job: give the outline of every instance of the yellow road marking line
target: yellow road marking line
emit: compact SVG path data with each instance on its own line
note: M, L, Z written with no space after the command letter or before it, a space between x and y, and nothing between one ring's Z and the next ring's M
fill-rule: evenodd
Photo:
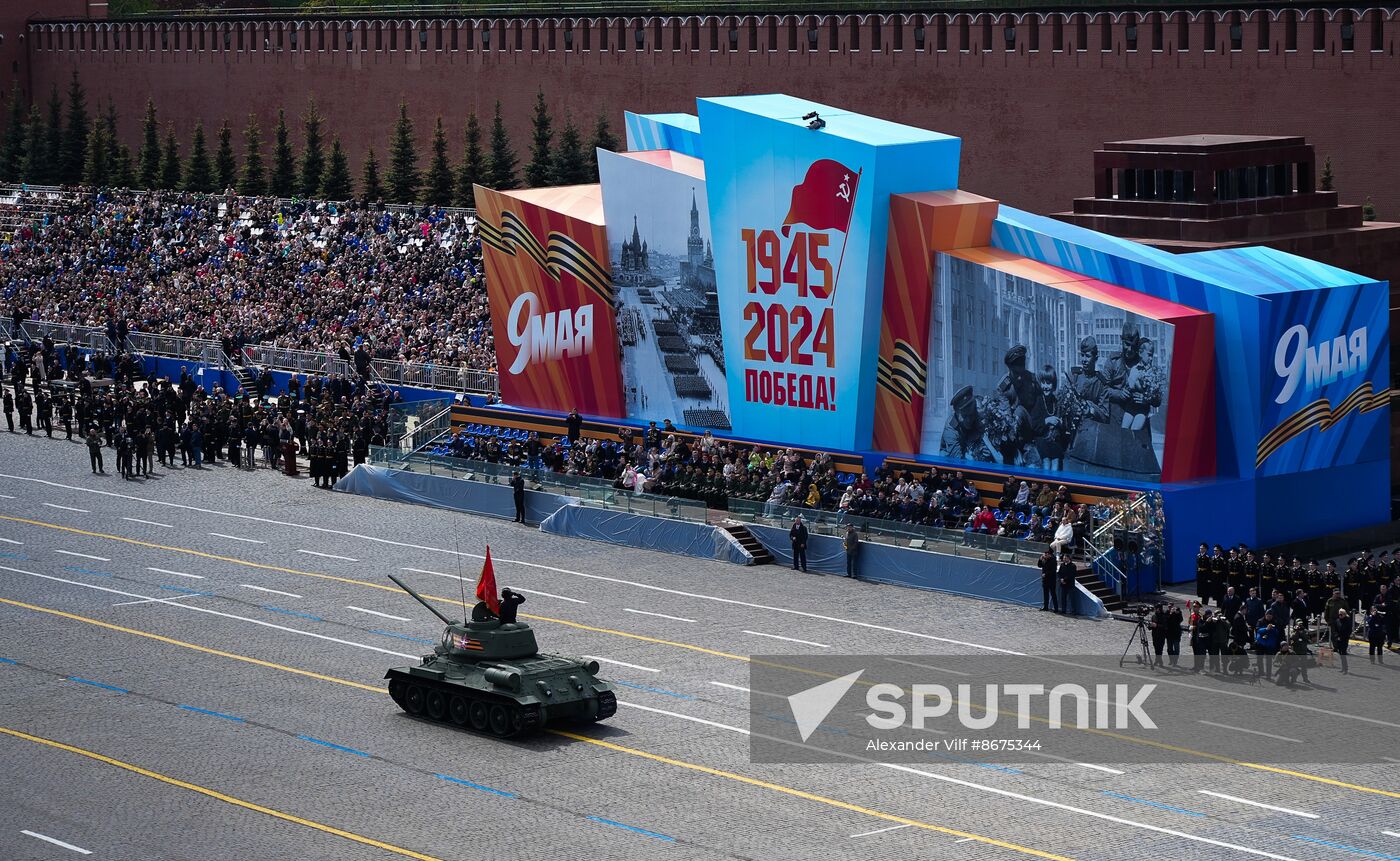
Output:
M339 582L398 593L398 588L367 581L270 565L179 547L143 541L126 537L83 530L73 527L1 514L0 519L41 527L216 560L254 568ZM1094 732L1123 740L1157 747L1218 762L1294 777L1346 789L1400 799L1400 793L1278 767L1236 760L1227 756L1178 747L1147 739L1119 735L1103 731ZM683 649L748 663L752 658L695 645L548 617L530 615L521 613L522 617L538 621L544 621L593 632L609 634ZM80 617L70 617L130 633L161 639L158 635L144 633ZM261 663L254 659L167 640L181 645L255 663ZM459 599L429 595L423 596L450 605L460 605ZM322 678L313 673L286 667L278 667L292 672ZM59 611L43 610L63 615Z
M549 733L654 761L744 783L795 797L870 816L887 821L980 842L1040 858L1056 861L1069 861L1063 856L973 833L961 831L875 810L851 803L723 770L668 757L559 729L548 729Z
M151 542L8 515L0 515L0 519L138 546L193 556L257 569L338 582L401 594L398 587L357 579L272 565L186 548ZM689 650L714 656L745 662L750 661L747 656L729 653L700 646L548 617L520 613L521 618L554 623L592 632L602 633ZM460 606L460 599L426 594L424 597L450 605Z
M548 729L550 733L661 763L723 778L884 820L977 841L1052 861L1073 861L1066 857L972 833L965 832L899 816L778 784L560 730ZM0 597L1 603L36 611L209 654L238 660L264 667L382 694L384 689L348 680L198 645L61 611ZM351 834L232 798L87 751L0 727L0 733L6 733L75 752L248 808L407 855L429 861L437 860Z
M0 598L1 603L68 619L205 653L272 669L280 670L324 681L333 682L379 693L384 692L383 688L291 667L251 657L190 643L176 639L66 612L5 598Z
M308 828L420 861L443 861L436 857L408 849L244 800L89 750L6 727L0 726L1 734L72 753L183 789L198 793L216 800Z

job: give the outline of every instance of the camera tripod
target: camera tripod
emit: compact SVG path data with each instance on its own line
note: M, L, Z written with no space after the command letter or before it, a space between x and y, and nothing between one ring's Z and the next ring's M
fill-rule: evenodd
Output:
M1148 641L1147 622L1147 616L1139 616L1136 621L1135 630L1131 633L1127 644L1119 660L1120 668L1127 662L1129 654L1136 644L1140 650L1137 660L1143 667L1151 667L1153 663L1153 654Z

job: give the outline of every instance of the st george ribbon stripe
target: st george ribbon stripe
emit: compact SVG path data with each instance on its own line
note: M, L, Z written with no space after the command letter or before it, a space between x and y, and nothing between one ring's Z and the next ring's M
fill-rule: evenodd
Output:
M507 210L502 213L502 222L499 228L483 223L481 229L484 242L502 252L514 256L517 249L521 250L552 278L557 281L561 273L568 273L604 301L611 304L615 296L608 270L573 238L559 231L549 233L547 245L542 244L517 213Z
M1391 393L1389 388L1373 393L1370 381L1365 381L1334 408L1325 397L1307 405L1282 422L1262 438L1257 447L1256 468L1280 448L1296 437L1316 427L1324 431L1338 423L1352 411L1369 412L1384 406L1389 402Z

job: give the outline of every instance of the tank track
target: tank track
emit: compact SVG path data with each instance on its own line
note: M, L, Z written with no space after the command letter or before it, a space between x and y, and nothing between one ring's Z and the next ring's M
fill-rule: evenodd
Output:
M390 696L399 707L412 716L502 738L509 738L528 735L543 729L542 715L538 706L521 706L509 698L464 688L445 682L415 677L392 675L388 687ZM616 699L613 691L601 691L598 696L598 714L594 720L602 720L616 714Z

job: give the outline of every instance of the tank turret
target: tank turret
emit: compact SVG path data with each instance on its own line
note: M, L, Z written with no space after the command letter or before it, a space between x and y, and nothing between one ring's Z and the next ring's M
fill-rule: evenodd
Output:
M503 589L500 615L491 612L484 602L475 605L471 620L455 621L444 614L392 573L389 578L442 621L446 627L431 654L423 656L420 665L388 669L389 693L395 702L411 715L506 737L537 731L552 721L599 721L614 715L617 703L611 684L596 677L599 669L596 661L539 653L532 627L516 619L515 608L526 600L523 595Z

